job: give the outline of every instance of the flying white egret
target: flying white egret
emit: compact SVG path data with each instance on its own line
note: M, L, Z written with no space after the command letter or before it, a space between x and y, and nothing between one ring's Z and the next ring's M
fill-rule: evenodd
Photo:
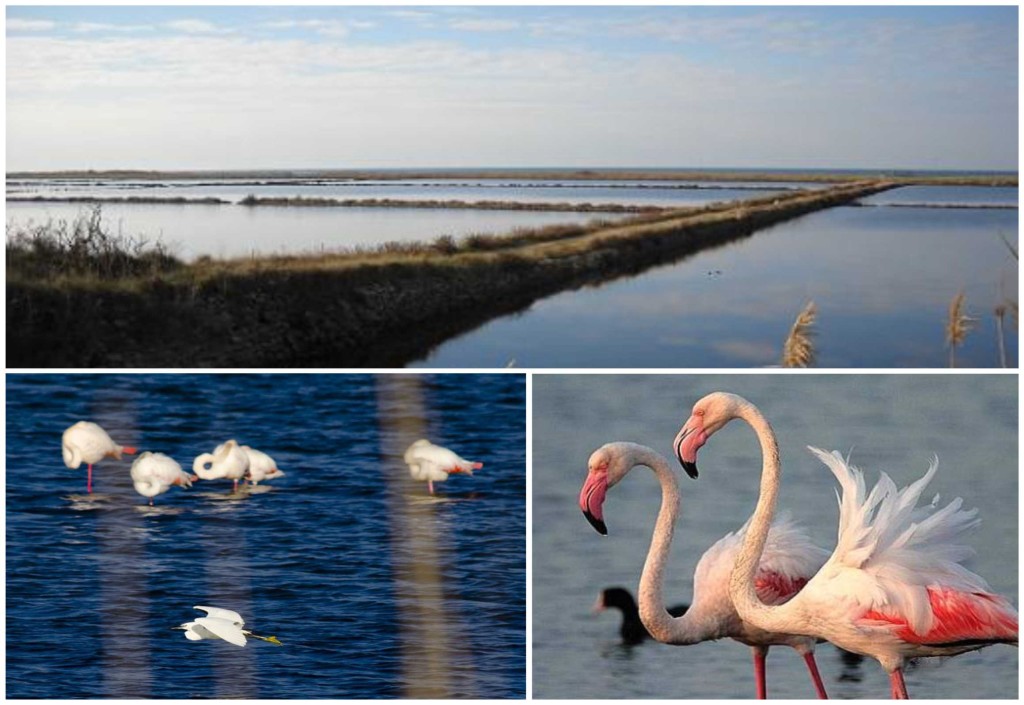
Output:
M244 621L236 611L221 608L205 606L194 606L194 609L206 612L208 616L197 618L193 621L185 623L174 629L180 629L185 631L185 637L190 640L217 639L222 639L237 646L244 647L248 637L260 639L276 645L283 645L275 636L264 637L243 629Z

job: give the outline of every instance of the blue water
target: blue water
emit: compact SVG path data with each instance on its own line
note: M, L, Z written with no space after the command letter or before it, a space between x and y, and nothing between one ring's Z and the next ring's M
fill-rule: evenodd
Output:
M747 239L700 252L672 264L656 267L639 275L555 295L539 301L522 313L493 320L437 347L413 366L438 367L499 366L514 358L520 367L763 367L779 363L784 342L797 315L809 300L815 302L818 312L814 333L817 367L946 367L950 362L944 331L951 300L962 290L975 325L955 354L957 367L1000 367L996 306L1016 297L1018 264L1003 238L1016 245L1018 214L1015 209L967 208L847 208L823 210L758 231ZM1009 314L1003 321L1007 367L1017 367L1019 337ZM982 199L990 189L975 188Z
M533 695L538 698L753 698L750 649L728 639L680 648L650 641L633 648L621 646L615 613L591 614L591 606L602 587L619 585L636 590L661 497L653 474L639 467L608 492L603 511L610 535L600 537L581 516L577 501L591 451L605 443L622 439L648 445L671 459L671 442L696 400L713 391L733 391L758 404L778 435L783 469L779 506L791 512L820 547L834 549L838 515L834 477L804 448L808 444L849 453L873 483L884 469L900 487L922 476L935 453L941 464L924 497L963 498L965 508L978 508L982 524L966 538L976 552L966 565L1017 606L1019 590L1018 552L1019 510L1018 378L1016 374L952 375L777 375L541 375L532 377L532 503L532 613ZM665 575L665 601L670 604L691 601L693 572L699 556L720 537L740 526L756 503L761 455L755 434L740 421L720 430L700 451L700 478L692 480L676 469L682 495L680 517ZM1019 651L1000 645L948 659L924 659L905 676L911 698L1018 698ZM837 699L887 699L888 679L878 663L845 664L832 645L820 645L816 656L830 697ZM768 658L769 697L810 699L815 695L802 662L791 649L773 648Z
M226 698L525 697L525 384L522 375L82 375L7 375L6 696L12 698ZM152 509L134 492L128 474L130 460L101 462L94 470L94 496L85 495L85 468L72 472L61 463L60 438L63 429L82 418L100 422L118 442L168 454L189 468L193 457L231 436L270 453L287 476L248 492L230 495L230 483L209 481L158 496ZM439 485L435 499L409 477L401 456L407 444L423 435L485 465L472 477L455 477ZM237 610L256 634L277 635L283 647L253 640L243 649L221 641L190 642L171 628L198 615L192 605L212 605Z

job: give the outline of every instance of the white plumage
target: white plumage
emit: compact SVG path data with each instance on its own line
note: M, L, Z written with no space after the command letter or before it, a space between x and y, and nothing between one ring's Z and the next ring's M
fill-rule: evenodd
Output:
M197 618L190 622L184 623L177 628L185 631L185 637L192 641L208 639L220 639L241 647L245 646L247 642L246 637L251 637L267 641L276 645L282 644L275 636L263 637L243 629L245 623L241 616L235 611L222 608L195 605L194 609L206 612L208 616Z
M246 475L252 484L255 485L262 481L274 479L285 476L284 472L277 468L276 461L269 455L261 451L254 449L246 445L240 446L240 449L246 454L248 462L248 467Z
M449 474L462 473L472 475L474 470L482 468L484 463L479 462L467 461L449 449L435 445L425 439L420 439L409 446L404 455L404 461L408 464L411 476L414 480L427 482L429 492L433 495L433 482L442 482L448 479Z
M91 493L92 465L107 457L120 460L123 454L134 454L136 449L129 446L122 446L113 441L104 429L94 422L80 421L63 431L62 440L62 454L65 465L71 469L77 469L84 462L88 467L87 491Z
M196 457L193 464L193 470L202 480L227 479L234 480L234 490L237 490L238 482L244 477L249 465L248 455L241 448L234 439L217 446L213 453L205 453Z
M141 495L148 498L151 506L154 497L167 491L172 486L191 487L195 477L184 472L179 464L167 455L160 453L144 452L133 462L130 473L135 490Z

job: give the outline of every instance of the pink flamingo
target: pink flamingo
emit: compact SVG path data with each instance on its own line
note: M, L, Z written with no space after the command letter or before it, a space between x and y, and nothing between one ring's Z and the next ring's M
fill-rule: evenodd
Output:
M607 490L615 485L636 466L643 465L653 470L661 485L662 502L638 591L641 618L651 635L659 641L675 645L686 645L728 637L752 647L757 697L766 699L765 659L770 645L785 645L794 648L804 658L819 698L827 698L813 655L816 640L778 630L766 631L742 620L733 607L727 591L729 577L747 527L726 535L705 552L695 569L693 603L684 616L673 618L665 607L662 591L664 570L679 512L680 495L676 479L666 459L650 448L633 443L619 442L604 445L591 455L588 465L588 475L579 497L580 507L591 525L601 534L607 535L602 509ZM770 527L768 547L760 563L757 579L757 591L762 600L774 604L785 602L798 592L826 558L827 552L816 546L786 517Z
M781 605L767 605L756 590L756 567L766 542L778 492L781 473L778 446L770 425L753 403L735 395L716 392L700 400L675 439L676 454L686 470L696 471L696 451L718 430L735 417L745 420L754 428L762 445L763 461L760 495L730 581L729 593L741 618L759 628L825 639L847 650L875 658L889 674L892 699L909 698L901 669L906 659L928 656L952 656L998 643L1018 644L1018 613L1005 598L992 593L983 579L960 564L971 552L969 547L955 543L964 532L978 524L977 510L963 511L960 497L941 508L915 505L937 470L937 458L922 478L900 490L884 472L869 495L862 472L848 465L839 453L809 449L831 469L842 489L837 547L826 563L792 599Z
M122 446L113 441L104 429L94 422L80 421L65 430L62 436L62 455L66 466L71 469L77 469L84 461L87 465L87 493L91 493L92 466L104 458L110 457L120 460L123 454L134 455L137 449L130 446Z

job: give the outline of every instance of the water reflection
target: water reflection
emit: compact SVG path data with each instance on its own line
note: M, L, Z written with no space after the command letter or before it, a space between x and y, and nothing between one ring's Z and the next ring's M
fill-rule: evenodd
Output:
M892 208L835 208L765 229L748 238L630 278L556 295L538 302L522 314L498 319L442 345L414 366L439 367L498 366L513 357L521 367L742 367L777 365L790 325L809 299L815 302L819 311L815 342L819 367L943 367L947 364L944 325L950 300L962 289L977 324L956 356L961 366L996 367L1000 359L994 307L1017 288L1017 263L999 235L1014 239L1017 227L1017 211ZM1006 342L1008 365L1017 365L1017 335L1008 334Z

